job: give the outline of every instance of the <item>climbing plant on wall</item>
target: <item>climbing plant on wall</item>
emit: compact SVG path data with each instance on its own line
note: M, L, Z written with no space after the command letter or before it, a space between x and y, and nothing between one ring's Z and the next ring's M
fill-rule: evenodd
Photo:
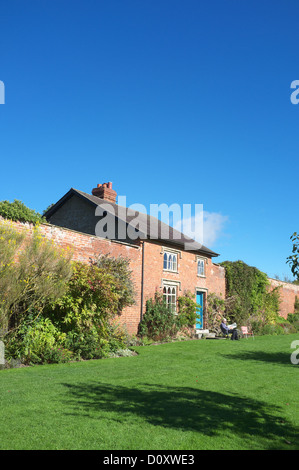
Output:
M234 299L227 308L227 314L238 323L245 322L252 316L258 316L262 318L267 322L274 321L278 314L279 310L279 288L269 289L270 284L266 274L260 271L256 268L248 265L242 261L236 261L234 262L226 261L220 264L226 269L226 297Z
M0 214L4 219L8 219L14 221L27 222L35 224L44 221L43 217L37 212L32 209L28 208L25 204L18 200L11 202L5 200L0 202Z

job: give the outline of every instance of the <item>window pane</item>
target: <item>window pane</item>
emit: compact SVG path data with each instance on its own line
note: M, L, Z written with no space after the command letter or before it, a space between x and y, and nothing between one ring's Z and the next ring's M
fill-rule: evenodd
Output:
M173 270L176 271L177 271L177 255L173 255Z
M167 257L168 259L167 253L164 253L164 254L163 269L167 269Z
M204 261L202 260L198 260L198 275L204 275Z
M170 253L169 258L168 269L171 270L173 269L172 256Z

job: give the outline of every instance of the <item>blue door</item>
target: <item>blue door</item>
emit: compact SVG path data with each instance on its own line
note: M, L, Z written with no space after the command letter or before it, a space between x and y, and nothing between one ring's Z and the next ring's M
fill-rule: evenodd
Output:
M196 328L198 329L202 329L203 327L203 299L204 301L203 294L204 296L203 292L201 292L197 291L196 296L196 302L198 306L197 312L197 316L200 318L197 318L196 323Z

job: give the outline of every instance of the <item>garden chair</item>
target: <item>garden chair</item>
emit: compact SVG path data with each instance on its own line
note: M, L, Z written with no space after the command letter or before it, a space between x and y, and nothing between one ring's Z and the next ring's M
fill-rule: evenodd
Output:
M254 340L254 335L252 331L250 331L249 333L248 328L247 326L241 326L241 330L243 335L247 337L245 338L248 339L248 335L253 337Z

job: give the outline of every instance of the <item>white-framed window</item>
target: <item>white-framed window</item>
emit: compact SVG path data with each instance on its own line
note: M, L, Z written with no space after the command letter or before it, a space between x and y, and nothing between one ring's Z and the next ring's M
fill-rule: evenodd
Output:
M163 260L163 269L166 270L170 271L177 272L177 253L169 252L165 251L164 253Z
M204 277L205 275L205 259L198 258L197 261L197 275L200 276Z
M172 285L164 284L163 291L163 298L166 304L170 309L173 313L176 313L177 307L177 287L176 285Z

